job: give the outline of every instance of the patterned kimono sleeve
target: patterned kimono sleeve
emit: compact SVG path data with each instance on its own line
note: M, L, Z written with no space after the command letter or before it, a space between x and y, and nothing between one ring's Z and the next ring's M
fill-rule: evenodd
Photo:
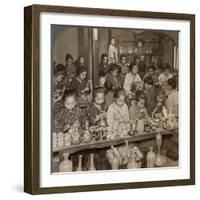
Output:
M64 117L62 113L63 112L58 112L53 119L53 132L63 132L64 128L64 118L63 120Z

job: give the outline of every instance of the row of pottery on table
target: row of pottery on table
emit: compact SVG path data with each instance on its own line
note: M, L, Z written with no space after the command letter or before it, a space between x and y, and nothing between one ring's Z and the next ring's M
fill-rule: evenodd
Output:
M141 168L141 161L143 157L143 155L139 148L137 146L129 147L128 142L127 140L126 143L125 148L123 147L122 146L121 150L113 146L111 146L111 148L107 150L106 155L107 158L110 163L113 170L117 170L121 164L127 164L127 169ZM152 168L156 166L159 167L163 167L166 162L166 157L162 155L161 154L162 136L159 132L156 136L157 154L158 155L155 154L153 150L153 146L150 146L148 152L146 156L147 166L147 168ZM68 172L73 170L73 165L71 160L69 160L69 153L65 152L63 154L64 160L60 163L59 170L61 172ZM88 170L91 171L95 171L96 169L94 163L94 155L92 152L90 155L90 165ZM76 171L82 171L82 155L79 155L79 159L78 166Z
M69 127L68 126L64 132L65 133L59 132L54 132L53 135L53 149L68 147L72 145L77 145L81 143L88 143L93 141L106 140L112 140L120 138L125 138L135 134L142 134L145 132L157 131L157 129L169 129L176 128L178 124L177 119L176 117L172 116L168 117L170 118L156 119L150 119L147 123L147 120L140 119L136 120L132 120L128 122L122 122L114 121L112 126L107 127L105 123L101 123L101 125L99 126L90 126L89 128L89 121L86 121L84 131L81 127L79 122L77 121L74 122L73 126Z

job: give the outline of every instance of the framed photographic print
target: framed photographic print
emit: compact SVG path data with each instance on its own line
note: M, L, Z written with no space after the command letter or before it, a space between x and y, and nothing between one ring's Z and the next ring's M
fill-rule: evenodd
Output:
M87 8L40 5L33 5L24 8L24 72L25 78L24 89L25 93L24 106L25 113L24 122L24 191L33 194L92 191L104 190L185 185L195 184L195 16L190 14L151 12Z

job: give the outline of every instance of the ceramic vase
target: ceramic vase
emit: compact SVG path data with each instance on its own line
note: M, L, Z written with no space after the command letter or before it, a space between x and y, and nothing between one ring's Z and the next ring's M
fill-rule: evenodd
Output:
M156 155L153 151L153 146L150 146L149 148L149 152L147 154L146 158L147 164L147 168L153 168L155 166L156 156Z
M90 165L88 170L91 171L95 171L96 170L94 162L94 153L91 153L90 156Z
M82 157L84 156L80 155L79 154L78 165L76 172L77 171L82 171Z
M71 172L73 169L73 165L71 160L69 160L69 153L65 152L63 154L64 160L60 163L59 168L59 172Z

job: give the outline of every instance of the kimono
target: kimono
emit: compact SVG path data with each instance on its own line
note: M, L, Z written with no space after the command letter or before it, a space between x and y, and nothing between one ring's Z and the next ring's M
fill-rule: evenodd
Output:
M88 84L87 80L81 80L77 77L75 78L71 81L70 86L75 89L77 96L81 96L82 92L82 90L84 90L88 85Z
M158 78L160 85L163 85L161 86L165 85L170 78L173 78L173 75L171 74L166 75L163 73L161 74L160 74Z
M74 64L70 64L70 65L67 64L65 65L66 69L66 74L71 81L75 76L76 76L77 72L76 66Z
M119 65L121 70L120 74L120 78L123 85L124 83L126 74L129 72L128 63L122 64L121 62Z
M89 108L89 120L92 125L98 124L99 121L101 117L106 121L106 114L105 116L106 112L107 108L106 108L105 104L101 105L100 109L94 102ZM99 119L99 120L96 119L100 118Z
M121 88L122 84L121 85L121 81L119 77L115 77L109 73L106 78L106 81L104 82L110 82L112 86L113 91L114 90L120 88Z
M148 119L148 115L147 110L145 107L141 109L142 108L140 108L135 104L134 104L130 107L129 112L130 120L144 119Z
M102 65L104 64L100 63L98 68L99 72L99 76L104 76L105 77L109 72L109 68L108 64L106 65Z
M153 85L156 85L158 82L158 76L156 74L150 75L148 74L149 73L145 74L143 78L143 83L145 79L145 78L151 76L153 80Z
M135 77L133 76L131 72L130 72L126 74L124 84L124 88L127 94L129 94L131 91L132 85L134 84L138 85L136 84L140 83L138 84L142 86L142 80L139 75L140 74L136 74ZM137 87L136 89L138 89Z
M115 102L111 104L108 109L107 114L107 122L108 126L112 127L113 126L113 122L115 122L115 121L119 123L128 122L129 120L129 116L128 107L126 103L125 102L122 106L118 106Z
M165 110L167 110L165 106L162 104L163 105L156 106L152 112L152 118L154 118L158 119L162 117L167 117L165 116L166 114L164 113L168 112Z
M64 132L64 130L73 125L76 120L77 122L77 120L81 123L83 123L84 117L83 113L82 113L80 108L77 106L75 106L72 110L68 110L64 105L63 103L62 106L59 107L59 112L57 109L57 111L53 117L53 132Z

